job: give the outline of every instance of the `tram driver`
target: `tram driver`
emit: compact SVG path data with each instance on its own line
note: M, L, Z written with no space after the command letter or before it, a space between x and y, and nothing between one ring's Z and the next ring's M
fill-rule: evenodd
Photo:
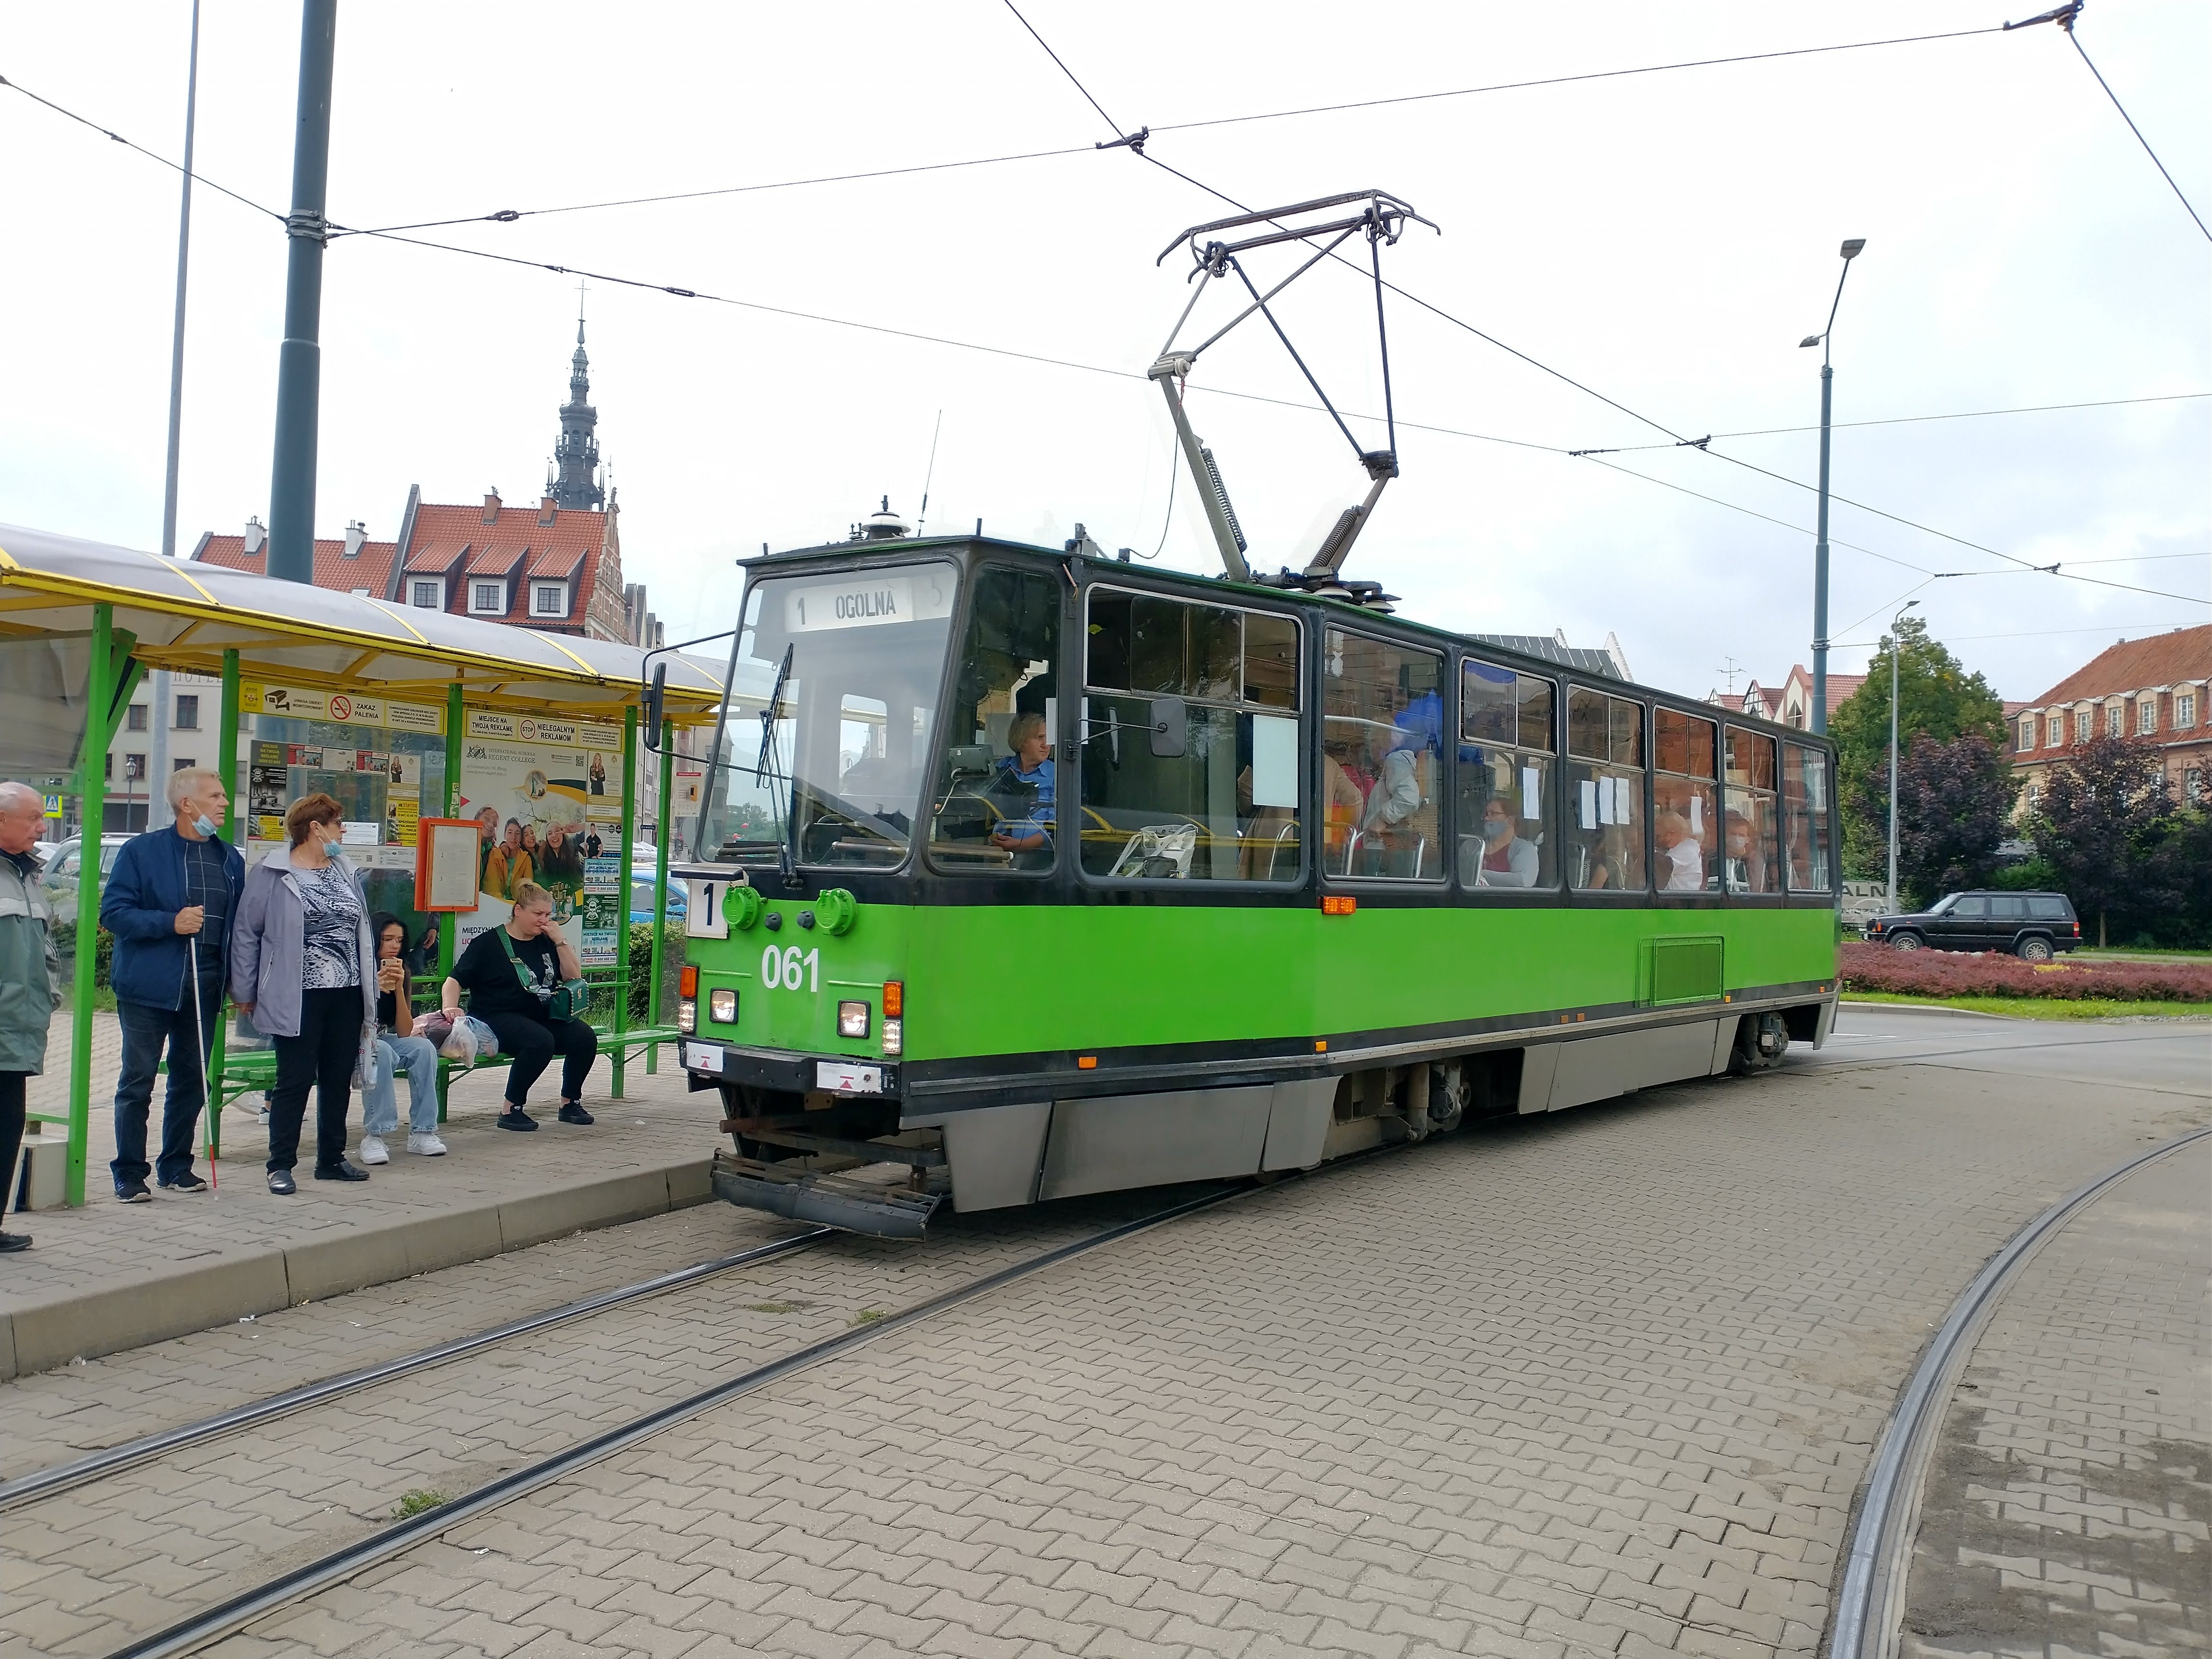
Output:
M1011 813L1003 817L991 833L994 845L1019 854L1049 853L1054 822L1055 781L1051 738L1044 715L1036 710L1016 714L1007 729L1006 741L1012 753L1000 761L989 793L1000 795L1028 793L1026 808L1018 816Z
M1520 837L1511 801L1504 795L1492 795L1484 806L1481 830L1484 845L1475 885L1528 888L1534 886L1539 879L1540 855L1535 844Z

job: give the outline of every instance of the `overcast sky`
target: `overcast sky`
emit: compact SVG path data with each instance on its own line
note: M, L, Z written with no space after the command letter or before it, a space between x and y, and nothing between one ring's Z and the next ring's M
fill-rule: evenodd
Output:
M1024 13L1119 125L1154 128L1147 155L1255 207L1375 185L1438 222L1385 252L1385 275L1413 294L1686 438L1720 433L1705 455L1395 296L1389 311L1402 469L1348 568L1401 593L1406 614L1459 629L1619 636L1639 678L1686 692L1810 662L1813 494L1717 456L1811 480L1818 422L1818 350L1844 237L1866 237L1834 332L1839 423L2124 398L2169 402L1840 428L1832 464L1838 493L1986 548L2196 602L2028 574L1942 578L1918 591L1933 629L2008 697L2032 698L2116 637L2205 621L2212 568L2212 251L2061 33L2038 29L1170 131L1173 124L1644 65L1985 27L2033 9L1942 0L1850 7L1030 3ZM1107 126L999 0L824 7L411 4L341 7L329 199L333 219L362 228L1060 149L1077 155L419 232L460 246L1090 366L1092 373L599 282L586 297L599 437L620 493L626 566L678 637L729 625L740 553L836 538L883 496L915 514L941 410L928 523L1058 544L1074 526L1189 570L1217 568L1185 479L1170 511L1170 426L1142 376L1188 296L1181 255L1152 264L1176 230L1231 210L1127 150L1091 151ZM0 519L149 549L160 540L178 190L175 173L0 89ZM326 255L318 533L393 537L404 498L535 501L557 432L578 300L575 278L361 236ZM285 251L280 224L202 185L194 198L179 548L266 514ZM1263 568L1293 560L1312 526L1364 491L1350 447L1320 412L1194 393L1218 388L1312 403L1280 345L1249 324L1200 360L1191 402ZM0 5L0 74L165 155L181 155L189 4ZM198 171L281 214L289 201L299 7L207 0L200 52ZM2199 211L2212 218L2212 7L2098 0L2080 38ZM1832 636L1861 643L1929 573L2002 568L2000 557L1838 504ZM1284 323L1342 407L1380 414L1371 293L1352 271L1322 267L1284 296ZM1662 445L1587 460L1424 428L1559 448ZM1261 281L1289 267L1277 249L1251 256ZM1836 672L1863 665L1865 644L1839 643Z

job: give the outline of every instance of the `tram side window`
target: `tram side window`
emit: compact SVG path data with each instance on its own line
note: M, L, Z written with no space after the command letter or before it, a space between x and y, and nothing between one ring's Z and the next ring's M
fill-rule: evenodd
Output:
M1731 893L1771 894L1782 891L1781 872L1778 865L1777 743L1771 737L1729 726L1727 733L1725 874Z
M1083 870L1101 877L1294 883L1302 876L1299 832L1304 747L1299 708L1298 625L1295 618L1116 589L1093 588L1086 600L1085 695L1081 709L1080 772L1079 840Z
M1780 807L1788 886L1793 890L1827 892L1832 890L1832 844L1828 757L1825 751L1795 744L1784 744Z
M1654 714L1653 831L1656 848L1656 883L1662 891L1718 891L1722 884L1719 853L1722 838L1717 781L1717 730L1715 722L1662 707Z
M1471 659L1462 663L1457 780L1460 880L1466 887L1551 888L1557 884L1557 846L1551 816L1554 690L1552 682Z
M1571 832L1567 854L1570 883L1577 889L1642 891L1647 887L1642 810L1644 788L1644 709L1638 702L1578 687L1569 690L1566 801Z
M946 746L933 799L928 854L936 868L955 874L1049 870L1055 856L1060 769L1054 757L1060 653L1060 593L1051 576L994 566L979 574L958 662Z
M1331 875L1366 878L1443 880L1446 870L1438 801L1442 787L1443 738L1440 655L1331 628L1326 633L1322 771L1325 868Z

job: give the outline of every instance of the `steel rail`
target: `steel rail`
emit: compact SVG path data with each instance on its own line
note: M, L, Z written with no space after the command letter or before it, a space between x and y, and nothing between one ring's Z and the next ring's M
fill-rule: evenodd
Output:
M2212 1134L2211 1125L2198 1127L2107 1170L2022 1227L1993 1255L1958 1299L1929 1344L1888 1419L1848 1543L1844 1570L1829 1629L1828 1659L1893 1659L1903 1612L1904 1591L1917 1523L1921 1491L1954 1385L2005 1291L2040 1248L2103 1194L2142 1169Z
M698 1264L628 1286L605 1291L570 1304L394 1359L316 1382L184 1425L141 1437L0 1484L0 1511L50 1497L179 1450L238 1432L370 1387L451 1362L518 1336L533 1334L689 1285L809 1246L834 1236L836 1229L819 1228Z
M173 1659L229 1635L252 1620L428 1540L466 1520L544 1487L697 1415L1083 1254L1257 1189L1241 1182L1190 1199L993 1272L879 1320L848 1330L655 1410L487 1484L114 1650L108 1659Z

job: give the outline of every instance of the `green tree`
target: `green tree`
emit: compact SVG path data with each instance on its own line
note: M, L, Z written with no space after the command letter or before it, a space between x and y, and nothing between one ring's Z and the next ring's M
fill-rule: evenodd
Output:
M2002 701L1978 672L1969 673L1949 651L1929 635L1925 620L1908 615L1900 619L1894 635L1885 635L1860 689L1838 706L1830 725L1838 750L1838 781L1844 823L1844 868L1857 879L1880 879L1887 874L1887 806L1892 656L1894 652L1899 684L1899 738L1901 757L1921 735L1945 745L1965 735L1979 735L2002 754L2005 738Z
M1997 848L2005 836L2018 788L2002 752L1978 733L1968 733L1944 744L1922 735L1915 738L1901 759L1899 782L1899 878L1901 902L1908 908L1923 908L1944 893L1990 884L1997 870ZM1868 810L1879 817L1881 831L1887 831L1887 779L1885 767L1866 781L1861 794Z
M2115 736L2100 736L2081 745L2048 771L2042 798L2029 825L2038 854L2051 866L2081 918L2094 917L2097 943L2101 946L2113 935L2130 940L2186 904L2188 827L2176 810L2158 750Z

